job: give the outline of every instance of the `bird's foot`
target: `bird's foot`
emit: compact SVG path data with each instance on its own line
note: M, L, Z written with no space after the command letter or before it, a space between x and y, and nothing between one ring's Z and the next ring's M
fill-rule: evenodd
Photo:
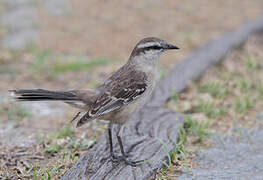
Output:
M112 157L112 161L114 162L123 161L128 165L135 167L135 166L142 165L140 164L146 160L132 161L127 158L129 156L127 155L123 156L119 156L113 153L111 156Z
M120 159L120 158L124 156L120 155L116 155L114 152L113 154L112 152L111 157L113 161ZM128 156L126 153L124 157L127 158Z

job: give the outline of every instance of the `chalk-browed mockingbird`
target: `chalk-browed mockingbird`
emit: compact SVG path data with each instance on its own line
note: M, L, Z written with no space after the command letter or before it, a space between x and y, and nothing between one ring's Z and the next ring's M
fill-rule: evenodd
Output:
M161 54L166 50L175 49L179 49L179 48L162 40L157 38L149 37L141 40L134 48L126 64L114 73L101 85L97 89L85 90L57 91L52 91L40 89L30 89L10 90L15 94L18 101L62 101L80 109L85 113L79 120L77 123L77 128L85 123L95 119L101 119L110 121L108 130L109 140L109 145L111 157L116 160L122 160L133 167L142 161L131 161L126 156L121 138L122 127L129 119L132 114L143 106L151 94L155 85L157 74L157 63ZM122 155L118 156L113 153L112 138L112 124L117 124L117 131L116 135ZM79 112L76 117L73 120L79 116Z

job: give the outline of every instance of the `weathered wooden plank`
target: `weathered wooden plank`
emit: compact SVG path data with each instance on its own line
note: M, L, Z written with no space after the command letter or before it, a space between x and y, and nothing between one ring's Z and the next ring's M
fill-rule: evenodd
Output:
M179 116L170 111L165 109L152 107L153 108L146 108L135 116L133 120L141 119L143 123L137 124L132 124L125 132L125 136L123 140L125 143L125 148L132 158L139 160L140 159L150 159L154 161L150 163L144 164L139 167L135 167L127 166L123 163L113 163L110 159L108 145L107 147L106 135L104 135L99 139L97 144L87 153L81 156L79 160L67 174L67 178L64 175L63 179L85 179L83 175L86 174L91 179L124 179L143 179L151 176L154 170L161 167L164 159L160 154L167 156L168 152L160 142L160 140L164 142L169 150L174 148L178 131ZM116 142L114 142L116 150L120 152ZM170 118L170 122L166 120Z
M139 180L148 178L154 176L156 170L163 166L162 162L167 160L168 152L172 151L175 147L179 127L183 122L183 116L175 113L163 108L161 105L169 99L174 89L180 92L187 87L191 81L196 79L204 73L208 67L220 61L234 48L242 45L250 35L263 30L263 15L254 22L243 26L235 32L229 33L219 39L210 42L206 45L193 53L186 59L180 63L165 77L158 83L151 99L147 105L131 119L129 127L124 130L123 137L125 149L133 159L137 160L150 158L152 161L144 164L138 167L134 167L128 166L123 163L115 163L111 162L107 142L106 134L102 135L94 147L80 157L77 163L61 178L62 180L83 179L112 179ZM119 150L116 142L114 140L114 149Z

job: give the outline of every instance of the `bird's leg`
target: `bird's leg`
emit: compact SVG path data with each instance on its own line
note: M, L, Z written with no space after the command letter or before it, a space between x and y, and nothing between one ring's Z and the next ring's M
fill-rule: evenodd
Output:
M117 161L119 160L123 161L127 164L132 166L136 166L140 164L137 164L144 161L129 161L131 160L127 159L127 156L124 150L122 141L121 136L123 129L124 128L120 125L117 125L117 131L116 135L121 152L121 154L123 155L119 156L115 154L114 154L113 150L112 133L112 123L109 123L108 130L109 141L109 145L111 157L113 161Z
M139 163L143 162L143 160L137 161L132 161L128 159L127 160L127 156L124 150L122 141L121 137L123 129L123 126L119 125L118 124L118 129L116 135L120 148L122 155L123 156L119 156L115 158L122 160L127 164L132 166L136 166L140 164Z
M112 160L116 160L121 159L121 156L116 155L113 151L113 147L112 134L112 125L113 127L112 123L109 123L108 127L108 131L109 143L110 153Z
M118 141L118 145L119 144L122 155L122 156L127 157L128 157L128 154L127 156L124 150L123 145L121 138L122 133L123 129L123 126L119 125L118 126L118 127L116 135Z
M108 128L109 143L111 157L114 159L116 159L116 155L113 153L113 149L112 136L112 123L109 123Z

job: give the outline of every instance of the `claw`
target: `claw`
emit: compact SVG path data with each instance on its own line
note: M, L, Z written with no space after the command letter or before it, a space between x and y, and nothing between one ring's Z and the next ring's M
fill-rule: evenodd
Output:
M112 130L112 124L110 123L108 127L109 143L109 147L111 156L111 160L114 162L120 161L124 161L126 164L134 167L138 165L142 165L140 164L146 160L132 161L127 158L128 156L125 152L123 146L121 138L119 135L121 125L120 127L119 125L119 129L117 134L117 138L120 148L122 154L121 156L117 155L113 152L112 135L111 128Z
M146 160L144 160L132 161L128 159L127 160L127 155L125 156L119 156L113 153L111 156L113 158L111 158L113 162L123 161L128 165L135 167L139 165L142 165L140 164Z

